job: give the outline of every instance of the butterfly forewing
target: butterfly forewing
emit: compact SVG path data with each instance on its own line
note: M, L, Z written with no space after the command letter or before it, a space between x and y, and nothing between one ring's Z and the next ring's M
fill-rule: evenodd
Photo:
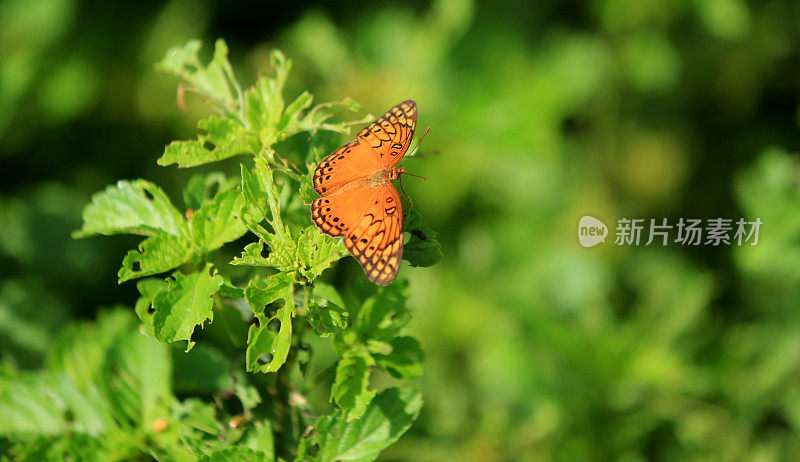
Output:
M344 237L344 242L348 250L361 265L369 279L379 285L386 285L393 281L397 274L403 251L403 212L398 193L390 181L389 169L398 163L408 150L416 123L417 111L415 101L408 100L397 105L359 132L355 140L343 146L327 157L317 166L313 178L314 189L322 196L312 202L311 209L312 219L322 232L332 237Z
M333 194L346 184L356 181L375 173L383 167L378 156L369 146L357 139L344 145L322 160L315 170L313 178L313 186L317 193L323 196Z
M408 100L395 106L362 130L357 137L363 141L377 152L381 162L386 166L392 166L399 162L409 147L415 128L417 116L417 109L414 101Z

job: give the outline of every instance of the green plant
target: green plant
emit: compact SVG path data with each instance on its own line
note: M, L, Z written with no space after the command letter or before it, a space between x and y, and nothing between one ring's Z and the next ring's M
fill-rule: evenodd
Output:
M307 205L315 197L310 182L314 164L338 142L317 132L347 132L351 123L333 121L335 108L358 109L351 100L312 106L312 96L306 91L286 105L282 95L291 64L278 50L271 54L275 77L262 77L245 91L235 77L221 39L208 66L199 59L199 41L171 50L158 68L181 79L181 89L199 94L215 113L200 122L197 139L168 144L158 164L194 167L244 154L240 177L231 178L219 172L194 175L182 193L186 210L181 212L158 185L145 180L121 181L94 195L83 214L84 224L73 236L132 234L146 237L137 248L126 253L118 274L120 283L138 278L137 324L129 309L119 307L106 311L97 322L67 328L49 353L43 371L0 370L0 434L9 435L10 453L19 459L64 458L130 459L146 455L169 460L371 460L408 430L423 404L419 392L398 388L395 383L421 376L424 354L417 339L401 333L411 317L406 302L408 283L400 280L386 287L377 287L360 276L352 282L334 285L316 280L333 263L347 254L340 242L322 235L311 222ZM405 256L412 266L429 266L442 258L435 232L423 226L419 214L407 204L406 230L413 233ZM231 261L232 247L249 241ZM310 132L298 142L293 135Z

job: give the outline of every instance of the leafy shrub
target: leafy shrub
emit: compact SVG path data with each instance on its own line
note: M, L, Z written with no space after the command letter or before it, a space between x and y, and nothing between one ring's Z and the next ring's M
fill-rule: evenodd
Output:
M162 460L206 459L213 460L370 460L400 437L416 419L422 405L419 392L397 388L395 383L421 376L424 354L417 339L402 333L411 316L406 305L408 285L404 280L380 288L360 277L351 285L316 281L323 271L347 254L340 242L321 234L311 222L307 206L314 197L310 181L316 160L336 146L317 132L348 133L348 126L365 122L333 122L336 109L358 109L352 100L312 106L313 97L306 91L287 105L282 96L291 64L278 50L271 54L274 77L263 77L244 91L227 60L227 46L220 39L208 66L199 59L199 41L171 50L158 68L181 79L181 92L198 93L214 112L200 123L197 139L168 144L158 164L192 168L244 154L240 177L231 178L220 172L196 174L183 190L184 211L179 210L161 187L147 180L123 180L94 195L83 211L83 227L73 236L131 234L145 237L136 249L127 252L118 275L120 283L136 279L140 296L135 307L139 327L129 308L119 307L106 311L98 321L66 329L49 353L44 370L34 372L0 371L0 433L11 435L11 453L20 459L63 458L119 460L147 454ZM442 256L434 235L408 203L406 230L427 236L412 242L406 257L412 266L430 266ZM309 133L303 149L294 150L287 140L301 132ZM231 260L228 255L237 244L245 247Z

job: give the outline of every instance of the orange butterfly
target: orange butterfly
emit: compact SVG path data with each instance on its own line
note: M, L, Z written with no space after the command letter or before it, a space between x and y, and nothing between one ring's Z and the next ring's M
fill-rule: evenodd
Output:
M415 129L417 114L416 102L409 100L398 104L358 133L356 140L346 144L325 158L316 168L313 178L314 189L322 196L312 202L311 213L313 221L322 232L333 237L343 236L345 245L352 256L360 263L369 279L379 285L386 285L392 282L397 274L403 251L403 212L399 194L391 182L404 174L404 167L395 167L408 150Z

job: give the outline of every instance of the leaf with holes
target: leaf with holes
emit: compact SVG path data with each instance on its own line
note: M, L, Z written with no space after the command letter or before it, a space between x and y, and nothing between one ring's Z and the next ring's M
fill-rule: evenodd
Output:
M345 247L334 239L324 235L312 224L304 230L298 239L297 248L297 257L298 269L309 282L315 279L334 262L337 261L347 255Z
M260 146L257 139L237 121L230 118L212 116L200 122L197 127L201 131L196 140L184 141L174 141L167 146L163 154L158 160L158 164L163 166L175 164L183 168L201 165L226 159L238 155L258 152Z
M166 272L173 269L190 260L194 254L188 241L183 238L164 233L149 237L141 242L137 250L132 250L127 253L123 260L122 266L118 273L119 283L138 278Z
M252 279L245 291L245 297L259 323L251 325L248 334L246 357L247 371L256 371L264 373L277 371L286 360L291 342L292 330L291 320L294 308L293 287L295 281L293 273L279 273L266 280L256 277ZM266 306L280 299L284 300L282 307L272 316L268 316L265 312Z
M290 293L288 298L275 315L268 319L259 316L259 325L251 325L248 334L246 357L246 364L248 372L256 372L267 373L277 371L286 361L291 344L292 332L292 325L291 320L294 307L294 302Z
M153 298L152 306L155 310L153 318L153 331L156 338L164 342L187 341L187 351L195 344L190 340L195 327L202 324L207 320L213 320L212 308L213 304L212 295L217 292L223 283L222 277L217 274L211 274L212 266L208 263L202 271L188 275L177 272L168 281L168 287L159 291Z

